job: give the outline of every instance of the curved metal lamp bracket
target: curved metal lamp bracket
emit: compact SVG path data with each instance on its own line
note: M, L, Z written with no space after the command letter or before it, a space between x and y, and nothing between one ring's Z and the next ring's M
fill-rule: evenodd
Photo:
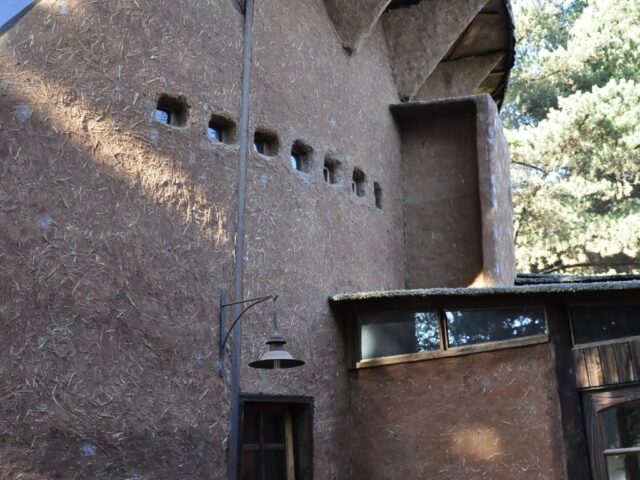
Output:
M278 299L278 295L270 295L248 299L230 303L226 303L226 299L223 291L220 298L220 338L219 353L218 368L220 376L224 376L226 351L225 346L234 329L245 313L257 305L271 299L273 302L273 318L275 331L278 332L278 325L275 307L275 303ZM227 332L226 329L226 322L225 307L249 303L232 322Z

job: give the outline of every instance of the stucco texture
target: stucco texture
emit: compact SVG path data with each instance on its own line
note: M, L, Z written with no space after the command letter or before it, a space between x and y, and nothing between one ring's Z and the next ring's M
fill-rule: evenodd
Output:
M406 281L406 288L513 286L515 272L508 147L501 128L495 103L487 94L430 102L414 102L394 105L392 109L401 133L404 174Z
M205 132L211 114L223 114L237 123L239 114L243 17L228 0L111 0L107 1L43 0L0 40L0 328L0 477L29 479L70 478L226 478L229 419L228 381L217 375L218 295L232 283L238 146L211 142ZM321 1L277 0L256 4L250 114L250 128L267 127L280 137L280 153L273 158L251 153L248 170L245 297L278 293L281 328L292 352L308 361L298 372L250 372L245 365L259 354L270 329L268 305L257 308L243 320L242 391L313 396L315 479L347 478L347 385L342 338L325 299L334 293L403 287L402 236L399 138L387 105L397 101L380 26L374 29L358 57L348 57ZM156 102L161 93L184 96L190 110L187 125L179 128L152 121ZM313 148L310 173L293 172L288 152L296 139ZM325 154L341 161L341 183L327 186L322 173ZM365 196L357 197L350 192L353 166L366 173ZM382 185L384 209L375 208L372 182Z
M212 114L224 116L237 126L240 107L243 16L229 0L42 0L0 40L0 272L0 478L32 480L65 479L226 479L229 433L229 379L217 375L219 294L233 283L238 157L237 137L228 144L211 141L206 130ZM329 310L327 298L334 294L406 288L404 176L400 133L388 106L399 101L389 61L388 45L380 21L372 25L356 54L347 53L322 0L270 0L255 3L249 130L265 129L278 137L279 150L273 157L251 152L248 158L244 286L245 298L277 293L281 330L292 353L308 362L301 370L258 372L246 365L260 354L271 331L269 304L258 306L243 318L241 392L313 397L314 480L363 478L350 459L359 454L351 417L366 435L366 402L374 396L368 385L350 384L342 329ZM189 110L186 125L180 127L154 122L154 111L160 94L183 97ZM308 172L294 170L289 154L295 141L309 147ZM325 158L338 162L337 183L330 185L322 178ZM351 184L355 167L364 172L363 195L354 194ZM474 137L476 123L464 121L464 133ZM452 371L461 371L465 360L449 360ZM546 397L536 397L532 408L547 408ZM413 478L382 475L386 465L370 478ZM474 234L481 235L478 206ZM383 194L376 206L374 181ZM411 368L431 370L435 362ZM398 450L397 462L411 459ZM475 272L475 262L460 267ZM478 182L468 190L477 197Z
M352 381L353 418L350 430L353 448L351 454L351 477L373 480L404 479L440 479L551 480L562 479L562 446L558 433L560 420L550 346L544 345L483 353L466 356L359 370Z

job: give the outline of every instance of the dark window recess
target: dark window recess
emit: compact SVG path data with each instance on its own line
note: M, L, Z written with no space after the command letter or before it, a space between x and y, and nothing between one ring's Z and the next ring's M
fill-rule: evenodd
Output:
M352 176L352 193L359 197L364 197L366 193L365 185L366 183L366 177L363 171L358 168L354 168Z
M364 314L359 316L360 338L360 359L365 359L439 350L440 346L439 320L436 312L391 312Z
M604 341L620 338L640 336L640 305L593 305L589 306L570 306L570 314L574 340L574 344L580 344Z
M234 142L236 135L235 136L236 129L235 124L233 121L226 117L218 115L212 115L209 122L207 130L207 134L210 139L215 142L220 142L230 144Z
M300 141L296 141L293 145L291 150L290 157L291 165L294 169L303 173L309 173L311 170L311 160L312 148Z
M374 182L374 193L376 209L377 208L381 210L383 209L383 201L382 190L378 182Z
M386 12L397 9L410 7L411 6L419 4L421 0L391 0L391 1L386 8L385 11Z
M240 480L287 480L291 478L298 480L311 480L311 436L312 428L310 403L287 403L275 401L243 401L242 406L242 434L240 440Z
M275 133L265 130L257 130L254 134L254 139L253 148L255 152L264 155L269 156L273 156L277 155L279 148L279 142L277 137Z
M510 309L445 311L445 315L448 340L448 346L452 348L491 342L505 341L530 336L539 335L547 333L544 310L540 308L514 308Z
M329 157L325 157L323 173L325 182L331 185L337 185L342 183L341 167L341 163L339 161Z
M188 107L186 100L183 96L172 96L165 94L161 94L158 100L154 115L154 120L165 124L180 127L186 126L188 115Z

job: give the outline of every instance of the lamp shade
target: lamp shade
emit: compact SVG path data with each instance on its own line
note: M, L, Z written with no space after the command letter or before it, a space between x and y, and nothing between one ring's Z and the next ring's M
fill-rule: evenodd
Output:
M291 368L301 366L305 364L303 360L294 359L292 355L283 348L286 343L283 337L276 332L266 343L269 347L269 350L262 354L258 360L249 363L249 367L264 369L270 369Z

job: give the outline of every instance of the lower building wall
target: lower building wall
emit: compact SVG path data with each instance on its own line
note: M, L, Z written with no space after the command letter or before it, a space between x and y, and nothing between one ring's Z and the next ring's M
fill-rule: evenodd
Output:
M563 479L561 427L556 384L553 372L552 350L549 344L538 345L450 358L359 370L351 381L352 424L351 429L351 478L372 480L409 479Z

